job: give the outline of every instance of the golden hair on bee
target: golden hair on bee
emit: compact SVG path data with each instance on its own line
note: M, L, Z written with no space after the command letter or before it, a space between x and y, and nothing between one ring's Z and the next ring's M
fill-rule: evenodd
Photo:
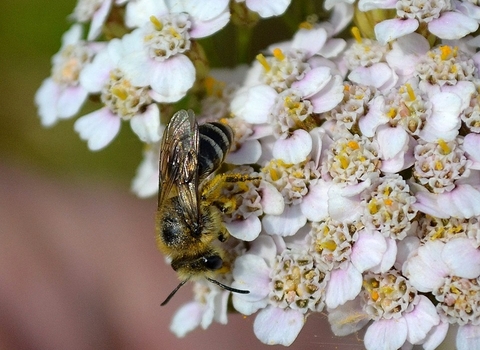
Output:
M180 110L174 115L165 129L160 148L158 209L156 215L156 240L159 250L170 259L172 268L176 271L181 281L161 305L165 305L188 280L203 278L231 292L246 294L250 291L236 289L225 285L213 279L224 266L224 251L213 244L215 240L224 241L230 236L222 221L222 213L228 210L229 203L220 197L222 187L225 183L253 180L248 175L232 174L223 174L208 178L212 174L221 166L233 141L233 131L229 126L215 122L199 125L192 111Z

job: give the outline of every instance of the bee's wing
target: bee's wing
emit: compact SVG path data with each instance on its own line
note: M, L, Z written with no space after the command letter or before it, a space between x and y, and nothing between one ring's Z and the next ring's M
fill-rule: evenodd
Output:
M172 191L175 187L181 206L184 210L183 214L188 225L198 222L199 211L198 204L198 166L199 134L198 125L195 119L193 112L189 111L181 110L174 115L165 130L160 149L159 172L159 187L158 208L160 210L165 200L170 197Z

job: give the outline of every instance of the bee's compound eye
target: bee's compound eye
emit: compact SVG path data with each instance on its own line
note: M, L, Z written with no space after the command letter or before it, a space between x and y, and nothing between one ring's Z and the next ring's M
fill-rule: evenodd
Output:
M213 255L205 258L205 266L210 270L217 270L221 268L223 264L223 260L218 256L217 255Z

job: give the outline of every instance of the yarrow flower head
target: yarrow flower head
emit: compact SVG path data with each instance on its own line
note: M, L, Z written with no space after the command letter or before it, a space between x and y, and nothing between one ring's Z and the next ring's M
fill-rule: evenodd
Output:
M292 345L312 313L327 313L333 334L344 336L365 329L364 344L367 349L408 348L418 344L429 350L440 345L448 334L456 338L456 347L461 350L476 348L480 331L480 111L479 38L480 8L476 1L443 0L325 1L323 5L331 13L321 12L316 2L244 0L192 1L166 0L79 0L70 18L74 23L63 36L60 51L53 56L51 76L44 81L35 96L41 123L46 127L75 116L74 129L93 152L104 148L116 138L123 123L128 122L143 153L130 189L141 198L160 194L159 214L171 203L192 233L184 247L195 252L195 263L209 271L203 274L182 273L180 286L192 280L194 297L174 314L170 330L180 337L199 327L206 328L215 321L226 325L230 311L253 316L253 332L262 343ZM254 42L264 17L283 16L281 22L267 21L264 26L286 24L292 35L280 42ZM164 228L165 214L157 228L157 238L180 235ZM181 108L195 111L176 114L188 116L187 122L170 118ZM264 47L260 52L248 52L248 47ZM351 33L351 39L338 38L339 33ZM176 179L168 191L166 178ZM315 12L302 19L307 7ZM241 62L235 69L224 68Z

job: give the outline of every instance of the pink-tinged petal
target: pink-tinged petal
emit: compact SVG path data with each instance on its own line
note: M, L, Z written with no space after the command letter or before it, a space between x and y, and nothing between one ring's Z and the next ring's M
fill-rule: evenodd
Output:
M383 319L373 322L368 328L364 337L364 342L366 349L371 350L399 349L404 344L407 338L408 330L405 319L401 317L398 319Z
M350 300L353 300L360 293L362 285L362 275L350 262L345 269L336 269L331 272L329 281L327 285L325 300L326 306L333 309L340 305L341 305Z
M248 253L237 258L232 272L234 280L232 287L244 290L249 290L250 293L246 294L233 294L232 296L244 301L249 302L258 301L267 297L269 292L270 274L270 269L263 258L259 256Z
M100 34L103 26L109 13L112 4L112 0L108 0L102 2L101 6L97 10L93 16L90 26L89 32L87 36L87 41L91 41L97 38Z
M82 25L78 24L75 24L71 26L69 30L62 35L62 47L63 47L70 45L74 45L78 43L81 39L83 34L83 29Z
M363 309L360 296L333 309L328 309L328 320L331 326L332 332L337 336L345 336L356 332L365 326L370 321L370 317Z
M384 45L391 41L414 32L418 28L419 24L416 19L403 19L398 18L394 19L385 20L375 25L374 31L375 31L376 38L380 43Z
M347 45L347 43L344 39L334 38L333 39L329 39L322 48L318 51L318 55L320 55L326 58L334 58L340 55L341 52L343 52Z
M148 143L153 143L159 141L163 132L160 122L160 112L157 104L152 104L147 107L146 111L142 114L134 116L130 121L131 128L138 136L141 141Z
M231 103L231 109L233 114L252 124L262 124L267 122L272 107L278 94L273 88L267 85L258 85L240 92L235 96Z
M371 269L372 272L377 273L384 273L391 269L395 262L397 253L397 241L394 241L396 240L390 238L386 238L387 248L387 249L383 255L380 264L372 268Z
M181 306L177 311L173 317L172 322L170 325L170 329L177 337L182 338L188 333L192 331L199 326L201 321L205 306L196 301L192 301L188 303Z
M427 350L431 350L438 349L436 348L441 345L444 340L447 334L449 327L449 323L447 322L440 322L439 324L433 327L427 335L424 342L423 343L423 349ZM470 347L467 349L471 349Z
M476 20L480 20L480 7L477 5L473 3L465 2L459 2L457 3L456 4L456 9L470 18L472 18Z
M360 11L368 11L376 9L391 9L395 8L396 4L399 1L395 0L360 0L358 4L358 7Z
M358 219L363 212L363 209L359 195L367 188L371 187L371 182L369 179L356 185L345 185L335 184L330 187L328 195L328 211L333 220L352 222ZM344 209L348 207L348 211Z
M468 324L458 327L456 341L456 346L458 350L480 350L480 325L475 325Z
M427 297L420 295L418 304L414 308L411 312L405 314L404 319L406 320L408 331L407 339L410 343L415 344L425 339L428 333L432 328L434 326L439 325L440 319L435 307L432 303Z
M477 30L479 25L477 21L461 13L457 12L447 11L449 12L443 12L439 18L431 20L428 24L428 30L433 34L437 36L442 39L449 39L453 40L462 38L468 34L473 32Z
M311 70L305 74L305 76L302 80L294 82L292 85L292 88L299 90L304 97L309 97L320 91L322 89L329 83L332 78L331 70L327 67L316 67Z
M284 13L292 0L278 0L274 1L268 0L245 0L246 4L248 8L252 11L257 12L260 16L264 18L274 16L278 16Z
M225 223L226 228L232 236L243 241L248 241L248 242L252 241L257 238L261 231L261 224L260 219L256 216L251 216L244 220L239 220L233 221L229 223Z
M348 76L349 80L358 84L366 85L375 87L380 88L390 80L393 73L392 69L385 63L381 62L368 67L361 66L354 69Z
M403 272L405 276L409 278L411 284L420 292L429 292L442 286L444 282L444 278L449 275L450 271L448 267L444 262L442 258L442 251L445 245L445 244L439 241L429 241L423 246L419 247L416 253L413 253L403 266Z
M365 136L369 137L373 137L377 128L382 125L388 123L390 119L384 112L385 108L385 101L384 97L380 95L372 99L369 104L369 109L368 113L364 116L360 118L359 123L360 129Z
M309 57L317 54L324 45L327 39L327 31L323 28L319 27L312 29L299 29L293 38L291 45L291 49L297 49L306 52Z
M262 224L265 232L271 235L285 236L289 236L293 235L302 227L306 224L307 219L302 213L299 205L291 205L289 206L285 206L284 212L280 215L265 215L262 220Z
M277 246L275 242L273 237L265 234L261 234L257 239L250 243L250 247L247 254L251 254L256 256L261 257L266 261L267 267L274 264L277 253Z
M189 32L190 36L193 38L203 38L213 34L220 30L228 24L230 17L230 13L231 12L227 11L214 18L208 21L199 21L194 18L193 20L192 27Z
M408 147L409 139L407 132L401 127L385 127L377 130L377 139L381 153L381 157L385 159L389 159L393 158L399 154L400 152L404 152Z
M110 58L108 51L105 49L97 54L93 62L85 66L80 73L79 78L80 83L88 92L93 93L99 93L107 82L110 76L110 72L114 67L114 65Z
M162 96L162 99L157 102L175 102L184 97L187 91L192 87L195 80L195 67L188 57L182 54L178 54L165 61L161 62L156 62L151 72L150 84L153 90Z
M473 162L470 168L479 170L480 168L480 134L471 133L465 136L463 146L466 153L468 159L469 159Z
M304 215L311 221L315 221L319 222L325 219L329 216L328 207L328 192L333 182L327 182L323 180L319 180L316 184L309 187L309 191L307 195L303 198L301 205L301 209Z
M259 187L259 191L261 195L261 200L260 202L262 206L263 211L265 214L276 215L280 215L283 213L285 206L284 200L282 195L270 182L262 181Z
M417 202L413 204L414 208L432 216L436 216L442 218L456 217L461 218L470 218L474 216L480 215L480 192L477 188L467 184L456 185L454 190L437 195L426 192L420 192L416 193Z
M329 111L337 106L342 100L344 96L344 89L343 80L340 75L335 75L321 91L314 95L309 98L313 106L314 113L321 113Z
M233 306L240 314L248 316L253 314L258 311L258 310L263 309L268 305L268 299L266 298L256 301L246 301L241 299L237 297L238 293L232 293L232 302ZM239 287L234 287L232 284L232 287L237 288Z
M168 13L170 11L164 1L138 0L134 1L128 1L126 8L125 19L126 26L130 28L140 27L144 24L149 21L150 16L154 15L156 16L160 16Z
M351 3L355 1L349 0L350 4L348 3L334 1L335 5L333 8L333 12L331 13L329 22L333 27L333 34L336 34L345 29L350 22L353 18L354 13L354 9ZM324 3L324 7L326 8L326 3Z
M117 116L112 114L108 108L106 107L98 110L79 118L74 124L74 129L80 136L80 138L87 141L89 149L93 151L96 151L101 149L108 145L118 133L120 128L121 122L120 118Z
M467 238L458 238L447 242L442 252L442 259L449 268L451 272L451 274L456 276L469 279L476 278L480 275L480 251L475 247L474 242Z
M461 120L459 116L461 111L462 99L455 94L446 92L441 92L430 97L433 106L432 113L428 118L425 127L420 133L420 137L425 140L430 142L434 142L441 138L446 141L452 141L458 134L458 130L461 124Z
M257 162L261 155L262 151L260 143L258 140L247 140L238 147L234 152L229 152L225 160L226 163L239 165L248 164L253 164Z
M407 77L412 76L415 71L415 67L421 56L423 56L430 48L428 41L425 37L417 33L413 33L399 38L394 42L392 44L392 50L386 54L386 60L391 67L394 68L397 74Z
M283 161L288 164L296 164L306 160L311 151L312 147L312 139L309 133L302 129L298 129L285 139L278 139L275 143L273 147L273 158L284 160Z
M199 20L204 21L208 21L220 15L224 12L228 12L229 0L210 0L207 2L200 2L197 0L166 0L165 2L169 8L171 13L177 13L186 12L192 17Z
M147 86L150 84L151 72L154 68L155 62L149 60L146 50L139 50L131 53L127 55L118 63L118 67L125 73L125 77L132 83L132 85L140 87Z
M455 85L449 86L451 85L444 85L441 89L442 92L452 93L458 96L462 100L460 108L460 111L462 111L468 107L469 107L472 98L476 92L476 88L474 83L470 81L459 81Z
M395 265L394 265L397 270L402 270L403 265L407 260L410 256L413 253L417 250L420 245L420 241L418 237L414 236L407 236L401 241L397 242L397 253Z
M147 152L144 159L141 163L137 169L135 177L132 182L131 188L134 193L141 198L149 197L157 194L158 190L158 181L159 177L158 162L158 153L154 152Z
M38 108L38 113L40 117L42 125L46 127L52 126L58 121L57 114L56 104L60 91L60 87L54 82L52 78L46 78L42 83L40 87L37 91L35 95L35 102Z
M384 255L388 247L386 239L381 233L376 231L370 232L366 230L362 230L358 235L357 241L354 243L350 259L352 263L358 271L363 272L377 265L381 262Z
M69 118L73 116L78 113L85 102L88 96L88 92L81 86L77 86L73 87L69 87L62 91L57 102L57 109L58 117L64 119Z
M289 309L282 309L271 306L268 307L260 311L256 317L253 325L255 335L262 343L270 345L280 344L281 345L288 346L292 344L297 337L304 325L305 321L304 315L300 311Z

